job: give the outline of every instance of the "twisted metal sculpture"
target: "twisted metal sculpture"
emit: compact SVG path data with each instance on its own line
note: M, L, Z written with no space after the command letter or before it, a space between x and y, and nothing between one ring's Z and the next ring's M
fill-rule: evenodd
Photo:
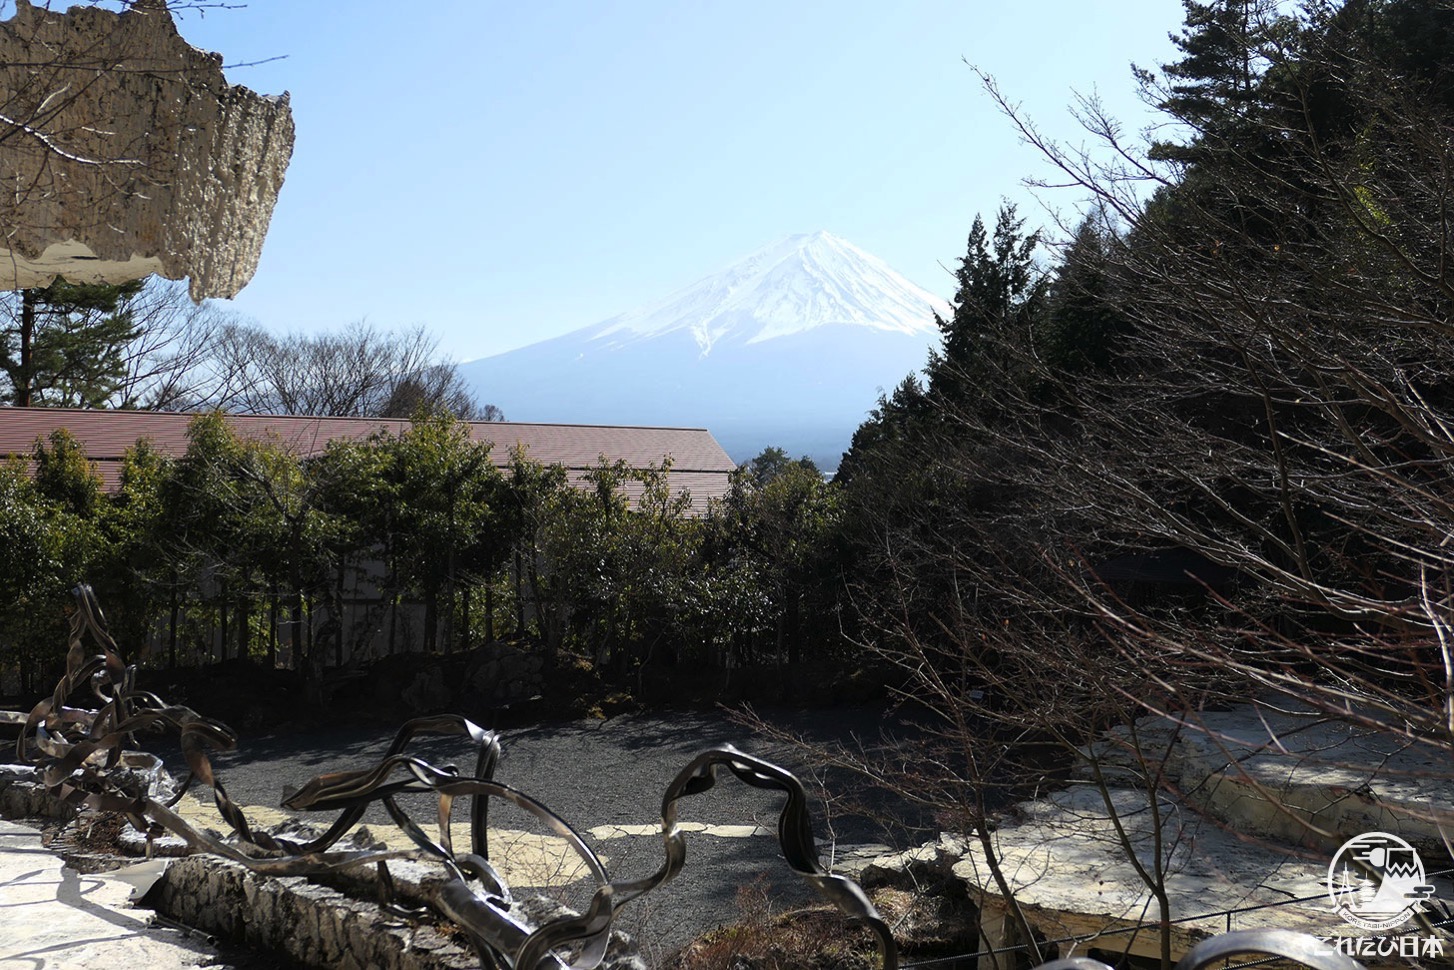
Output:
M66 803L124 814L134 827L153 836L169 830L198 851L215 853L265 875L317 875L346 868L376 864L382 885L392 887L386 864L394 859L429 859L441 863L449 877L430 891L429 906L463 929L485 963L529 970L591 970L603 960L616 913L626 904L676 877L686 860L685 834L677 823L678 801L714 787L720 767L753 787L781 791L787 796L777 825L780 844L790 867L849 917L867 924L875 935L885 970L897 968L897 952L889 929L861 889L846 877L826 873L818 862L807 793L791 772L725 745L702 753L676 776L662 799L664 862L654 874L640 880L612 882L598 856L569 823L530 796L492 779L501 754L497 737L460 716L416 718L403 725L380 762L369 769L320 775L284 800L284 806L299 811L340 813L318 838L300 840L253 829L214 769L209 753L234 750L238 738L227 726L134 687L135 669L124 664L89 586L76 587L65 673L50 697L34 705L15 747L19 761L41 767L43 784ZM489 860L487 807L492 797L510 803L541 821L579 856L596 887L586 912L528 927L512 914L508 885ZM156 756L124 749L125 740L141 730L176 730L189 772L183 784L165 800L140 777L161 767ZM411 850L333 849L377 801L417 848ZM476 750L475 771L469 778L406 753L410 741L422 734L463 735ZM197 781L211 787L216 808L235 836L226 841L193 826L172 809ZM438 838L433 838L397 804L398 795L430 792L438 798ZM470 796L470 851L457 853L450 834L454 800ZM67 706L71 697L87 685L101 705L96 710ZM87 654L85 637L92 637L100 653Z
M867 926L874 934L884 970L897 970L898 954L891 932L859 885L825 871L818 862L807 793L793 773L727 745L698 754L670 783L661 803L664 862L654 874L634 881L611 881L600 859L570 824L529 795L492 779L501 756L498 737L458 715L418 718L404 723L379 763L368 769L319 775L282 802L298 811L340 813L322 834L307 841L253 829L215 771L208 753L235 749L238 737L225 725L135 688L135 668L124 664L89 586L75 588L65 673L50 697L38 702L26 718L15 749L20 762L40 767L45 788L67 803L121 814L150 838L169 830L197 851L218 854L263 875L314 876L354 867L376 865L389 912L416 914L395 902L387 862L399 859L432 859L442 865L448 877L427 889L427 905L465 932L483 964L519 970L592 970L603 961L617 911L679 875L686 860L685 836L677 820L679 800L714 788L721 768L750 786L786 794L776 833L788 866L846 916ZM488 808L492 797L510 803L544 823L580 858L596 887L584 914L558 917L531 928L515 916L507 882L489 861ZM1178 970L1201 970L1234 954L1257 954L1294 959L1315 970L1360 970L1359 964L1303 934L1265 930L1226 934L1201 943L1178 964ZM137 731L176 730L189 773L181 786L167 798L151 780L160 775L160 758L123 747ZM335 848L377 801L416 847L412 850ZM465 736L477 753L472 777L405 753L412 739L425 734ZM217 810L234 832L228 841L198 829L172 809L197 781L211 788ZM438 838L433 838L397 804L398 795L430 792L437 797ZM470 850L456 852L450 831L455 799L470 797ZM1046 963L1040 970L1110 970L1104 964L1086 957ZM68 706L69 699L86 685L101 704L97 710ZM100 650L91 655L83 645L88 634Z

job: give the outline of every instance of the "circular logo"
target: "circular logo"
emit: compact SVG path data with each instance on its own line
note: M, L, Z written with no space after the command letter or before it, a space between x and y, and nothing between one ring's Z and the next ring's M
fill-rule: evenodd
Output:
M1432 894L1435 887L1426 882L1424 866L1418 852L1400 836L1379 832L1370 832L1355 837L1342 845L1329 865L1327 887L1336 912L1346 921L1365 930L1384 931L1398 926L1410 919L1419 902Z

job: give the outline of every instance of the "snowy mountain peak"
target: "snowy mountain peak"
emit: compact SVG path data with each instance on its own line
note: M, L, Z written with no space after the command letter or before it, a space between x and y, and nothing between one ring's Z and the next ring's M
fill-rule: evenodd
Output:
M625 313L580 332L579 336L615 348L677 332L689 332L704 357L724 341L749 345L827 326L850 326L929 337L935 333L933 313L948 314L948 304L904 278L882 261L838 237L822 230L785 238L649 306Z
M480 394L518 421L707 427L739 462L772 445L810 457L832 469L879 393L921 369L940 337L932 315L950 313L946 303L902 277L877 258L826 231L789 236L656 303L576 331L463 365L460 372Z

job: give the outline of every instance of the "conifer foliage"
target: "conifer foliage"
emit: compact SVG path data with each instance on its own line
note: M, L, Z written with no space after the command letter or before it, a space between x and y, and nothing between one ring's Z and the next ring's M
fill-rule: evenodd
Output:
M70 283L59 277L47 287L23 290L5 303L6 320L0 323L0 373L4 376L3 402L19 406L104 407L123 381L127 371L126 348L138 335L138 325L127 304L141 291L142 281L116 285Z

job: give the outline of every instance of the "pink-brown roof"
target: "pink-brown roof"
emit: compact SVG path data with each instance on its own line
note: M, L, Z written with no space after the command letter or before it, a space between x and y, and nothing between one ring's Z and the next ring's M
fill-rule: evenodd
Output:
M596 465L599 458L621 459L635 469L672 460L670 479L674 489L690 491L696 509L704 508L707 499L724 496L734 463L706 429L545 424L509 422L471 422L468 426L473 440L491 443L491 459L500 466L507 464L516 445L522 446L529 457L546 465L559 464L578 474ZM117 486L123 453L140 439L147 438L160 453L179 457L187 448L187 429L196 414L169 412L35 408L0 408L0 456L30 456L36 440L63 426L77 439L90 459L95 462L108 490ZM381 430L397 435L411 424L407 420L366 418L223 414L225 419L239 437L254 439L272 438L299 457L320 453L329 441L338 438L364 439ZM628 487L627 493L634 499L636 489Z

